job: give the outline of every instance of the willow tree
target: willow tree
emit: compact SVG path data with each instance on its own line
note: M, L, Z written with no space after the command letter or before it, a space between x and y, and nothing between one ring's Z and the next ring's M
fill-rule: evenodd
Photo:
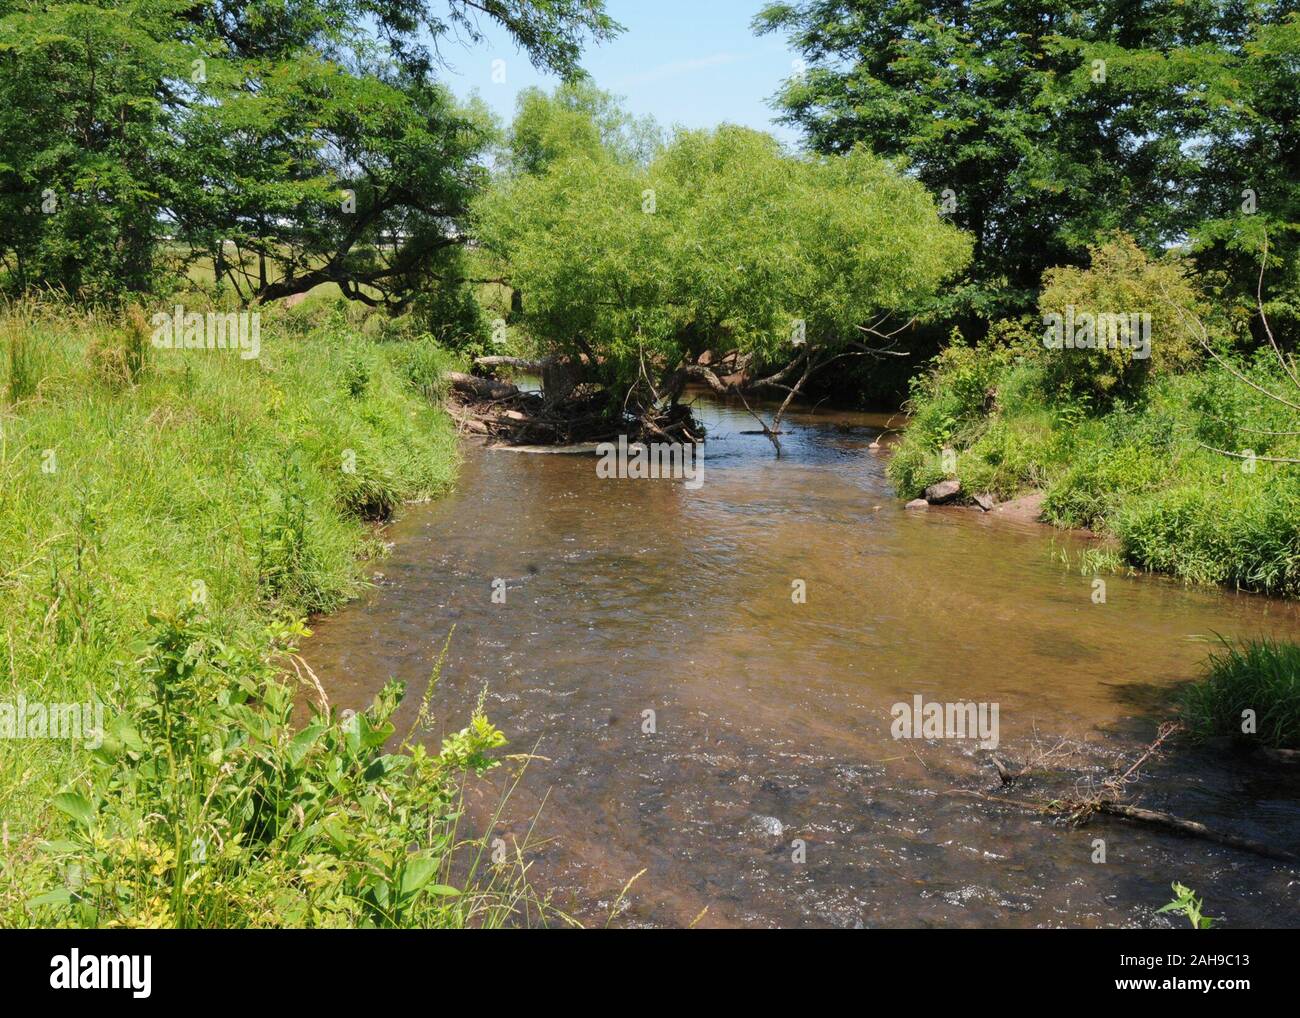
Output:
M841 156L803 158L786 154L772 136L726 125L712 132L682 131L646 166L614 157L599 146L551 163L544 172L503 180L477 204L477 230L483 244L502 260L502 273L523 293L521 324L543 355L583 364L619 404L636 408L644 421L666 405L675 405L688 379L699 377L721 392L728 387L698 359L703 352L744 357L752 364L785 365L759 383L792 394L815 372L843 358L900 354L877 328L884 319L905 316L931 299L945 280L961 270L970 255L970 238L943 220L925 187L861 147Z

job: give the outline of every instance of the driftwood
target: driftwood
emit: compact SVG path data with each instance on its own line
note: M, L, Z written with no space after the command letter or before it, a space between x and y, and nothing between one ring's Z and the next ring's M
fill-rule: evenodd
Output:
M577 356L558 356L539 359L492 355L475 358L474 367L488 371L505 368L541 375L542 392L526 391L492 379L449 373L452 395L446 410L466 431L490 437L505 446L586 446L627 436L629 442L696 443L703 437L688 406L678 401L680 390L655 385L642 358L639 377L627 392L616 399L609 389L583 377L598 363L586 349Z
M487 368L509 367L524 371L531 374L541 374L546 361L539 359L534 359L500 355L489 355L474 358L475 366Z
M444 376L449 383L454 393L477 400L500 400L519 395L519 389L512 384L453 371L447 371Z
M1091 794L1059 797L1035 801L990 794L968 789L952 789L947 794L976 798L986 802L1005 805L1062 818L1073 824L1082 824L1095 814L1116 817L1200 838L1269 858L1289 863L1300 863L1300 857L1290 851L1265 844L1233 833L1216 830L1200 822L1123 801L1129 790L1139 780L1142 766L1157 755L1166 741L1182 730L1182 724L1167 722L1159 726L1156 737L1128 767L1110 774ZM1059 756L1065 743L1061 742L1051 749L1039 752L1022 767L1016 768L994 754L988 754L1003 786L1010 785Z
M603 407L593 396L601 388L583 380L599 362L585 345L577 341L581 355L534 358L492 354L475 358L474 367L489 374L499 369L518 370L542 377L541 399L504 388L497 391L476 376L450 375L454 394L463 398L453 413L466 429L514 443L539 444L604 440L625 432L631 441L698 443L704 434L681 399L690 383L702 383L716 396L740 399L761 430L752 433L767 435L780 454L781 419L818 370L850 356L905 356L902 352L849 340L839 349L827 351L805 347L796 351L788 363L764 377L752 374L752 357L732 351L721 358L702 357L700 362L668 365L640 358L639 373L617 406L605 390ZM777 390L785 395L770 424L749 405L746 394ZM860 330L890 342L897 332L885 335L866 325Z
M499 369L513 369L542 377L541 403L507 389L494 390L486 379L449 372L454 394L464 398L452 413L465 429L516 443L536 444L598 440L625 433L631 441L697 443L704 434L681 399L689 383L703 383L715 396L739 398L762 430L753 433L766 435L780 454L781 419L816 371L846 356L903 356L902 352L870 347L851 339L840 353L797 349L791 361L765 377L751 375L751 356L732 351L718 359L673 365L647 363L643 350L638 375L617 406L607 391L602 414L592 414L592 385L582 383L591 368L599 363L588 347L575 336L581 355L532 358L491 354L475 358L474 367L489 373ZM780 390L786 394L770 425L748 405L747 392ZM867 326L860 329L887 340L893 338ZM514 401L509 408L496 405L509 398Z
M453 409L449 407L448 411L462 429L471 433L481 435L487 435L490 433L487 424L481 420L471 416L459 414Z
M1163 812L1111 801L1101 801L1097 807L1098 812L1158 826L1214 841L1232 847L1252 852L1267 857L1291 863L1300 862L1300 857L1290 852L1230 833L1214 830L1199 822L1185 819Z
M603 393L572 393L563 400L550 400L536 392L526 392L511 384L495 380L451 372L446 374L451 384L451 396L444 407L463 431L513 445L567 445L615 438L618 432L611 425L607 411L607 399Z
M1290 852L1230 833L1217 830L1199 822L1182 818L1168 813L1108 800L1089 800L1087 804L1089 813L1100 813L1171 830L1288 863L1300 863L1300 857ZM944 793L951 796L974 798L988 803L1009 806L1040 814L1067 815L1073 820L1080 804L1073 800L1055 800L1039 802L996 795L965 789L954 789Z

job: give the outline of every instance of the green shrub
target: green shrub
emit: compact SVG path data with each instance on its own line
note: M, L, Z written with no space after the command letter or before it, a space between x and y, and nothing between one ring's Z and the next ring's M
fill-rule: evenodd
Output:
M461 773L495 766L487 754L506 741L480 714L435 757L407 738L395 753L383 752L394 731L391 718L404 693L399 683L389 683L368 710L345 719L314 701L306 724L294 726L295 688L280 679L283 660L305 629L279 625L230 640L191 608L173 617L152 617L136 679L93 754L89 773L55 798L56 807L68 817L63 834L47 850L66 878L33 901L32 908L53 922L92 927L363 926L462 925L487 904L448 885Z
M1236 452L1249 448L1257 455L1297 456L1296 432L1300 432L1300 414L1283 403L1271 399L1225 370L1203 372L1176 382L1187 404L1194 413L1193 423L1197 440L1214 448ZM1290 386L1289 380L1279 376L1277 361L1271 351L1260 350L1251 358L1233 359L1233 369L1262 389L1284 394Z
M897 448L887 467L888 474L902 498L909 499L919 497L926 487L944 479L945 475L940 464L938 452L925 449L920 442L904 440Z
M1159 485L1167 475L1168 463L1154 454L1149 447L1137 444L1116 446L1106 442L1088 447L1055 481L1044 502L1044 514L1050 521L1062 526L1103 529L1131 495L1149 491Z
M1196 365L1203 351L1186 323L1185 314L1208 320L1206 302L1188 266L1173 255L1157 261L1148 257L1129 236L1120 234L1089 249L1091 263L1088 269L1066 266L1045 271L1039 305L1046 329L1049 316L1081 322L1085 314L1095 321L1098 315L1148 315L1150 320L1149 357L1135 356L1134 350L1121 348L1073 349L1040 349L1052 384L1063 391L1090 393L1102 400L1136 392L1148 376L1171 375Z
M413 328L436 337L437 341L446 348L462 352L471 357L489 353L491 324L487 314L478 300L473 286L466 283L436 285L418 297L412 312ZM448 279L467 276L465 260L459 257L445 274Z
M887 468L889 476L904 497L916 497L927 486L947 476L942 464L942 453L945 448L962 449L974 445L989 428L988 412L996 405L999 383L1014 363L1014 352L1004 347L970 347L954 332L952 344L931 362L926 372L913 379L907 409L910 415L907 429ZM988 471L969 458L960 465L975 474ZM988 445L996 446L999 436L993 436Z
M1211 361L1195 372L1154 374L1126 398L1055 384L1050 358L1026 346L1024 323L1012 322L992 330L988 339L975 349L958 340L913 381L909 424L887 470L901 497L912 498L944 476L943 449L956 452L955 474L968 495L988 490L1003 500L1033 489L1045 491L1044 517L1052 523L1116 534L1127 562L1199 583L1224 583L1255 591L1286 596L1300 595L1300 470L1280 460L1300 458L1300 423L1293 412ZM1282 392L1290 383L1269 354L1236 361L1233 368L1267 391ZM1243 459L1242 441L1250 441L1257 460Z
M445 373L450 370L468 370L468 357L461 353L453 353L438 343L428 334L392 350L393 358L404 378L418 393L430 400L442 398L446 394Z

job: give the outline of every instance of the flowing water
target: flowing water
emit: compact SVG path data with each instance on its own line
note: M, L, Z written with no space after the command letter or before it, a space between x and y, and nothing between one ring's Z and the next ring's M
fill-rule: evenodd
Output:
M536 752L492 836L532 842L530 880L558 907L587 923L637 925L1002 926L1157 925L1173 879L1192 886L1230 926L1300 926L1300 877L1282 865L1198 840L1101 819L1075 829L1041 816L950 794L953 789L992 790L999 781L973 740L894 740L891 705L914 700L997 703L1001 754L1019 760L1069 739L1069 767L1105 774L1116 751L1132 755L1150 739L1174 686L1195 674L1217 635L1298 635L1297 606L1149 577L1107 576L1104 604L1077 563L1087 539L966 509L904 510L884 476L888 449L871 448L886 418L845 412L797 412L788 422L779 459L745 410L700 399L695 408L709 428L702 487L692 491L680 480L598 480L592 456L520 454L469 446L456 495L408 509L387 534L395 545L367 595L319 624L305 651L337 706L361 709L390 676L411 688L397 725L405 732L448 632L456 630L432 708L444 731L462 727L478 694L516 752ZM1220 751L1177 749L1149 768L1140 801L1265 841L1296 846L1300 832L1300 779ZM504 766L470 789L471 821L483 829L510 775ZM492 601L495 578L506 580L505 604ZM807 603L793 603L794 580L803 580ZM622 902L619 890L644 869Z

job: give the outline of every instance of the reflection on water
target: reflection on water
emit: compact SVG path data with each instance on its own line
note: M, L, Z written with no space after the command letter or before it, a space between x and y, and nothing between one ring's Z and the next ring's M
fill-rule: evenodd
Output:
M1300 882L1282 867L1210 845L1109 822L1069 831L1044 819L944 795L952 787L987 788L996 781L971 742L892 740L890 705L913 698L999 702L1002 747L1020 757L1036 734L1131 746L1149 738L1170 686L1194 674L1212 635L1296 634L1296 606L1149 578L1108 577L1106 604L1093 604L1091 579L1063 565L1053 550L1083 548L1082 539L965 510L905 511L884 479L885 451L870 448L887 419L841 412L794 413L778 459L748 413L702 400L695 407L709 426L702 488L691 492L681 481L597 480L592 457L513 454L468 447L458 495L404 512L373 592L317 626L306 652L338 706L360 708L391 675L421 690L449 628L457 629L433 708L448 729L459 728L484 685L489 714L518 750L539 753L507 808L506 835L522 837L543 799L533 880L562 908L587 921L603 922L622 885L642 868L619 924L688 924L707 908L701 925L1152 925L1174 878L1192 886L1232 925L1297 925ZM1153 771L1148 802L1259 838L1300 842L1299 782L1207 754L1179 753ZM506 781L503 768L471 794L481 821ZM492 604L492 580L507 582L506 604ZM804 580L808 602L792 604L792 581ZM1107 840L1107 863L1091 862L1098 837ZM417 697L405 703L400 732L412 721ZM806 862L793 861L795 838L805 843Z

